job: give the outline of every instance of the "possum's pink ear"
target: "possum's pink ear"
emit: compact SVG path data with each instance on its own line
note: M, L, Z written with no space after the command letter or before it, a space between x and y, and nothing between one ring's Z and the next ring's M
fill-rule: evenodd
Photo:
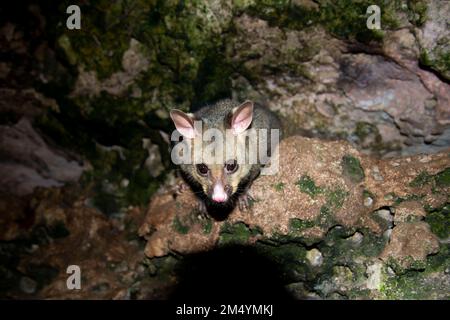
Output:
M245 131L250 125L252 121L253 115L253 102L249 101L246 101L243 103L233 111L232 117L231 120L231 130L232 128L234 134L239 134Z
M180 133L182 135L187 138L192 139L195 137L194 120L192 116L181 111L176 109L170 111L170 116L174 123L176 128Z

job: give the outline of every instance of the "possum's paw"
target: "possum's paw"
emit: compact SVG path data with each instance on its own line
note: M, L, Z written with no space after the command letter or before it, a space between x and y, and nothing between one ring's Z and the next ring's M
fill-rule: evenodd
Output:
M178 184L174 186L174 190L177 195L179 195L183 193L189 189L189 187L185 182L182 182L178 183Z
M238 199L238 206L241 211L246 211L251 208L251 205L252 207L254 201L255 201L253 197L247 192L247 193L240 195Z
M206 205L203 200L198 199L197 210L199 219L209 219L208 212Z

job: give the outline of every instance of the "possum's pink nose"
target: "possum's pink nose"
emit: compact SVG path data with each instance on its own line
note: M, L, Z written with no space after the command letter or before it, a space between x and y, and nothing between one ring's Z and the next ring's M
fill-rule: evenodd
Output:
M222 185L220 184L216 184L214 187L213 191L212 198L215 202L224 202L226 201L228 197Z

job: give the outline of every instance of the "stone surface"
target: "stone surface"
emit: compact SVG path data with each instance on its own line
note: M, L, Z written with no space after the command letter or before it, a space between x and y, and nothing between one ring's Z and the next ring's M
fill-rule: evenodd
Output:
M403 223L395 227L392 232L389 243L385 248L381 255L381 259L385 260L392 258L404 268L409 267L417 261L422 262L426 260L427 255L437 253L439 249L439 242L437 237L431 231L428 224L421 222L415 222L413 223Z
M23 118L13 126L0 126L0 152L3 156L0 162L0 188L2 192L12 193L16 195L23 195L30 194L37 187L52 187L65 185L65 183L77 181L86 168L75 159L71 159L61 151L48 145L43 138L32 126L29 119Z
M377 235L384 232L384 225L376 222L371 209L364 206L363 194L365 190L373 194L375 208L389 206L394 207L396 201L420 194L432 186L427 184L421 186L420 191L410 185L424 169L419 156L385 161L372 159L359 153L349 145L341 142L325 142L299 137L292 137L282 141L280 148L280 165L278 174L259 177L252 186L251 193L255 200L250 212L242 212L237 208L231 213L226 222L196 220L196 198L189 190L174 198L173 191L167 191L155 197L149 208L146 221L140 229L140 234L146 236L148 241L146 253L149 257L165 255L171 250L182 253L188 253L213 248L218 240L220 230L224 224L242 222L251 229L258 228L265 237L273 237L278 234L285 235L293 232L313 242L322 238L330 227L337 224L350 228L366 228ZM381 182L366 174L364 179L359 182L348 180L342 170L342 158L350 156L358 159L364 171L376 164L385 179ZM404 211L411 206L421 207L418 214L423 216L423 205L442 206L446 200L444 188L442 192L418 202L399 202L397 221L406 220ZM428 173L434 175L450 166L448 154L444 152L432 156L425 166ZM258 234L247 239L251 242L262 236ZM203 232L206 223L210 225L207 232ZM394 194L396 199L385 197ZM274 187L281 183L283 188ZM307 176L308 180L301 179Z
M68 299L106 299L157 298L159 294L163 294L162 288L171 283L158 284L159 293L152 292L156 287L146 277L147 268L142 268L143 255L135 229L142 219L142 212L137 208L131 208L126 217L110 219L99 211L85 205L85 195L80 197L81 192L74 187L64 188L37 189L29 199L18 199L17 203L22 201L25 219L33 219L32 225L22 226L21 233L0 243L2 262L0 273L4 282L0 294L1 298ZM69 265L78 265L81 271L81 290L68 290L66 284L68 275L66 271ZM12 207L2 206L1 214ZM16 278L15 274L22 274L22 277ZM14 290L16 285L21 291Z

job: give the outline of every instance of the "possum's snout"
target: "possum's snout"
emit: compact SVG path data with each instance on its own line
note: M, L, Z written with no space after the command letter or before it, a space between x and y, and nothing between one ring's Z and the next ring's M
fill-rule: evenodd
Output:
M212 189L211 196L212 200L219 203L223 203L227 201L231 195L231 187L227 185L224 186L221 182L216 182L213 187Z

